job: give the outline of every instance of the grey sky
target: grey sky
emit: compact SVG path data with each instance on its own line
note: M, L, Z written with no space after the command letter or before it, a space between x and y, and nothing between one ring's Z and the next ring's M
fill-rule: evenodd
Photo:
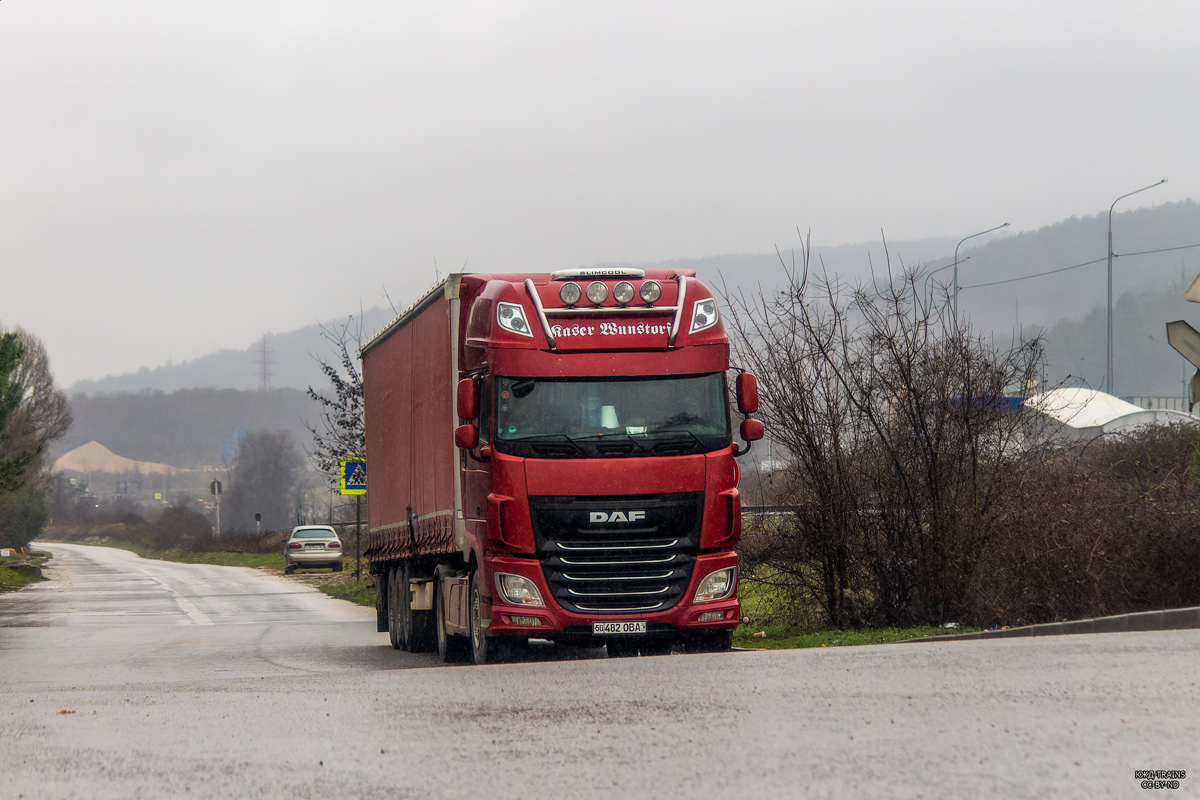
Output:
M1171 183L1123 202L1120 209L1200 197L1200 72L1195 58L1200 2L863 3L842 2L408 3L327 0L167 2L160 0L4 0L0 13L0 324L25 326L45 341L60 382L179 361L384 302L384 287L400 307L434 282L434 269L531 270L769 250L794 243L797 225L823 244L914 238L965 235L1008 221L1016 232L1105 211L1116 196L1166 177Z

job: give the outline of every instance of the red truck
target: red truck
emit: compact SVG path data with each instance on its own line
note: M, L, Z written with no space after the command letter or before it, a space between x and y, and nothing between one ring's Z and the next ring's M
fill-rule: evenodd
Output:
M370 526L365 551L378 588L378 624L397 649L436 650L447 660L468 655L480 665L533 638L608 648L609 655L666 653L679 641L690 651L728 650L739 616L736 546L741 532L736 457L749 449L733 441L728 388L729 348L713 293L690 272L606 268L517 275L452 274L362 347ZM763 436L762 423L749 417L758 407L755 377L739 371L734 385L742 439L747 443Z

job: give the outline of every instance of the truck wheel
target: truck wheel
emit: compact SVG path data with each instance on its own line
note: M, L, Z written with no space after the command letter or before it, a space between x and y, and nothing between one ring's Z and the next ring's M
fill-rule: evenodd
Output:
M489 637L482 625L482 607L483 603L478 569L471 574L469 602L469 621L471 656L476 665L481 665L502 660L507 653L506 640Z
M459 637L449 634L445 624L446 612L445 596L442 587L442 574L440 568L435 575L435 590L434 612L437 649L442 661L448 663L461 661L463 654L462 642Z
M726 630L692 634L687 641L686 650L689 654L696 653L726 652L732 649L733 630Z
M387 587L388 603L387 611L389 639L394 649L402 649L403 645L400 635L400 624L398 604L398 591L401 569L393 566L388 573Z

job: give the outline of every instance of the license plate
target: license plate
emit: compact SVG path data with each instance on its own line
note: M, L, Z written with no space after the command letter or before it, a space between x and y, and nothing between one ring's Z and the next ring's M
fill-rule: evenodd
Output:
M617 622L593 622L593 635L630 634L643 634L647 632L647 621L621 621Z
M324 545L320 544L305 544L305 550L324 550Z

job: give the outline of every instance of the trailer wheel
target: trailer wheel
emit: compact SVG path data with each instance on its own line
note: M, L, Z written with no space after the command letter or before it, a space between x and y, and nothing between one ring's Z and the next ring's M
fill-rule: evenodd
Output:
M374 580L376 588L376 597L375 606L377 614L377 632L389 632L387 601L388 571L374 574Z
M398 589L400 582L401 569L397 567L393 567L388 571L387 590L388 603L387 612L389 639L394 649L402 649L403 645L400 635L399 627L400 623L398 609Z

